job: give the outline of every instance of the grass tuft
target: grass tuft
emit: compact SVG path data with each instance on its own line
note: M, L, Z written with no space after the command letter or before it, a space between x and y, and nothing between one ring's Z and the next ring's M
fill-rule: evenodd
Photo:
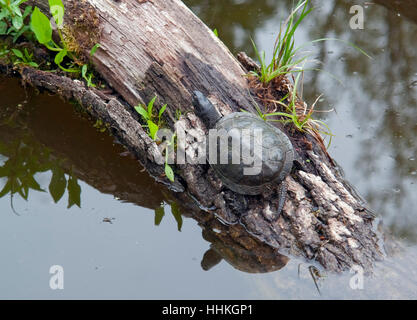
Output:
M313 9L307 9L308 4L308 0L299 1L286 20L281 24L279 32L275 42L272 60L267 64L264 51L260 52L259 51L254 41L251 39L254 50L260 65L260 72L252 71L251 74L258 78L263 84L267 84L273 80L294 72L298 72L303 71L297 67L308 58L307 57L295 58L299 48L295 48L295 32L300 24Z
M307 16L312 12L313 8L308 8L309 0L299 0L286 19L280 26L279 32L275 41L272 57L268 64L264 51L260 52L257 47L254 41L251 39L254 50L260 66L257 70L254 70L249 73L251 86L260 100L264 104L266 111L262 111L255 101L255 107L260 117L266 121L278 121L286 124L292 123L297 130L301 132L308 132L317 140L324 150L326 149L321 134L325 135L329 137L328 147L330 146L333 135L327 124L321 120L313 119L316 105L321 96L316 100L310 108L302 100L298 91L302 91L302 81L300 85L300 79L304 79L304 72L308 70L323 71L319 69L306 69L304 67L308 60L309 55L299 56L299 51L308 44L312 44L322 41L340 41L354 48L367 57L373 59L364 50L349 42L342 40L331 38L323 38L314 40L299 47L295 47L295 33L297 29ZM293 81L291 82L288 76L290 74Z

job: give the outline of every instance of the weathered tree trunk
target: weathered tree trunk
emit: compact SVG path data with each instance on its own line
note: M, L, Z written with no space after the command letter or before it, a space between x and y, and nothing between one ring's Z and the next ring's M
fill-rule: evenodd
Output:
M163 174L163 168L160 164L161 152L141 126L132 106L149 101L156 93L159 97L158 106L168 103L166 124L174 129L176 109L180 109L183 115L177 125L198 135L204 135L204 130L201 121L192 113L191 94L192 90L199 90L208 96L222 114L243 110L253 111L244 69L215 35L179 0L120 1L106 0L66 0L65 4L67 12L66 23L72 28L86 55L96 40L102 45L92 59L97 71L115 91L114 95L108 95L95 89L88 89L79 81L27 68L21 71L23 79L35 86L45 88L66 98L78 101L93 116L106 122L120 142L133 152L152 176L172 188L184 202L196 201L202 210L199 214L204 215L204 210L214 212L221 221L230 224L240 224L253 235L281 252L299 255L316 260L329 270L336 271L345 270L356 264L370 271L374 262L382 257L379 239L373 229L373 217L364 205L360 198L344 180L340 170L310 135L293 132L289 126L285 128L299 156L300 164L287 179L289 188L283 212L277 221L272 218L272 213L278 204L278 193L274 191L264 196L239 196L225 188L207 165L177 165L175 183L171 183ZM46 6L48 0L35 1L38 6Z

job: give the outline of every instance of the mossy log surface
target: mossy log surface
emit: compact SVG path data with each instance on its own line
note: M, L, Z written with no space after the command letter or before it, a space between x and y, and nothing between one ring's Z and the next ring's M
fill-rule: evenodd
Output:
M365 204L345 180L340 169L310 135L294 132L289 125L283 128L289 136L298 155L298 162L286 180L288 184L287 199L279 219L273 219L273 213L278 204L278 187L261 196L244 196L238 195L225 188L208 165L177 165L175 182L171 183L164 175L161 160L161 152L142 127L132 106L148 101L157 93L159 107L167 102L166 122L170 129L174 128L176 109L181 110L183 117L175 124L196 135L205 135L205 129L201 121L195 116L191 102L191 93L195 90L203 91L223 115L243 109L253 112L252 100L245 75L249 66L243 54L240 63L206 25L202 22L179 0L151 0L147 1L127 0L96 0L74 1L66 0L65 4L67 12L66 22L70 27L95 26L85 29L86 35L80 46L88 56L89 39L97 39L101 46L93 58L95 69L115 91L111 94L88 88L80 81L57 75L24 67L20 72L25 82L61 95L67 99L77 101L94 117L107 123L114 136L135 155L151 176L171 189L186 207L193 208L196 220L203 220L208 210L232 230L244 230L279 253L298 255L318 262L326 269L337 272L347 270L353 265L359 265L369 272L376 261L383 258L383 249L374 227L374 216L370 213ZM48 0L37 0L37 5L46 8ZM241 232L230 232L227 236L241 238ZM89 28L94 34L88 37Z

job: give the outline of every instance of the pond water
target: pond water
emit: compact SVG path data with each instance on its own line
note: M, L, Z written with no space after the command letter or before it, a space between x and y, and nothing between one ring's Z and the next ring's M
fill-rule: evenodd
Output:
M293 257L278 271L253 273L257 266L249 270L235 261L217 259L209 269L202 258L210 255L210 238L203 235L199 223L187 215L180 216L167 190L156 184L124 150L106 133L75 111L73 106L45 93L40 94L30 89L24 90L16 79L0 79L0 190L7 187L0 200L0 299L63 298L194 299L306 299L417 298L417 159L417 105L417 6L411 1L376 0L374 4L364 5L364 30L354 30L349 27L351 1L313 1L315 9L299 29L296 38L298 45L319 38L336 38L355 43L371 55L372 61L342 42L328 41L306 47L319 62L323 72L307 71L304 83L304 99L311 104L321 94L318 116L328 124L335 136L329 151L344 170L347 177L378 215L380 223L399 243L399 248L390 251L386 261L377 264L374 275L364 278L362 290L353 290L350 284L353 274L334 275L325 272L316 264ZM186 4L211 28L218 30L219 36L234 53L244 50L253 56L250 36L267 55L271 52L280 22L288 13L293 1L271 0L187 0ZM64 290L51 290L49 283L51 277L50 268L56 264L64 268ZM310 265L317 267L323 276L317 281L318 290L309 270ZM160 207L165 202L165 213Z

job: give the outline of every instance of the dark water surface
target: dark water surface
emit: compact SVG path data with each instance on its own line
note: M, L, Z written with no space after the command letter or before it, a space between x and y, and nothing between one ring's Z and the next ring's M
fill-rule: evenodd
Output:
M384 226L401 243L401 249L390 250L387 260L377 265L375 275L365 278L363 290L352 290L349 284L353 274L333 275L321 271L323 276L318 282L320 295L310 274L310 263L291 257L283 269L267 273L249 273L262 270L262 266L248 265L238 259L226 259L216 265L216 257L210 259L211 237L202 236L202 228L186 214L180 218L169 194L163 187L156 185L108 134L100 132L100 124L94 127L68 104L55 97L22 89L17 80L0 79L0 190L8 184L12 189L0 199L0 298L203 298L267 299L274 298L299 299L346 298L417 298L417 163L416 158L417 110L417 8L412 1L398 1L397 6L386 0L379 0L365 8L365 30L352 30L349 25L351 1L315 1L316 9L299 29L296 40L300 44L319 38L334 37L355 43L374 57L372 61L341 42L325 42L307 48L322 65L323 72L307 72L304 84L304 99L310 104L323 92L319 107L321 111L335 110L316 114L328 123L335 137L330 148L330 153L344 169L348 180L355 186L378 215ZM271 52L280 21L287 15L293 1L265 0L203 0L184 2L213 29L217 28L220 37L235 54L242 49L251 54L250 35L254 38L259 48ZM49 268L57 264L64 268L64 290L51 290ZM208 272L200 265L204 255L203 266L214 265ZM158 208L165 202L165 216Z

